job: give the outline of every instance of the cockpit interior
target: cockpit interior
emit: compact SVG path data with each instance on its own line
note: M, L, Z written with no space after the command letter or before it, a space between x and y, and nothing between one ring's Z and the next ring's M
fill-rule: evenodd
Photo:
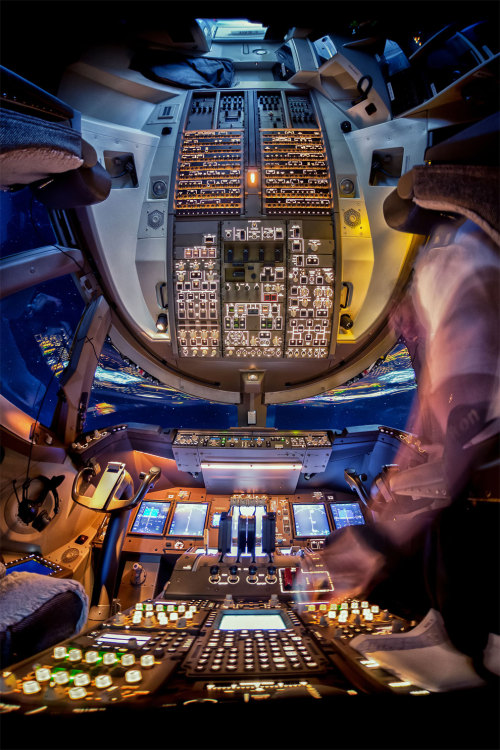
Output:
M0 719L5 748L497 748L500 667L499 492L499 15L497 2L248 2L18 2L3 0L0 105L0 531Z

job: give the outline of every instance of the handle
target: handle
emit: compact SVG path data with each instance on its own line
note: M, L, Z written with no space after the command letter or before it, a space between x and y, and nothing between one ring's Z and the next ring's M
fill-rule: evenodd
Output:
M142 482L137 492L130 502L130 507L135 507L154 486L158 480L161 474L161 468L153 466L146 474L142 473L140 475Z
M85 474L89 474L95 477L96 473L93 466L86 466L79 471L74 479L71 492L73 501L82 505L81 500L82 496L84 496L84 490L82 493L82 487L84 483L83 478ZM90 479L85 481L86 487L87 490Z
M340 307L342 309L344 309L350 306L352 301L353 293L353 284L350 282L344 282L346 281L342 282L342 287L347 289L346 299L343 305L341 302Z

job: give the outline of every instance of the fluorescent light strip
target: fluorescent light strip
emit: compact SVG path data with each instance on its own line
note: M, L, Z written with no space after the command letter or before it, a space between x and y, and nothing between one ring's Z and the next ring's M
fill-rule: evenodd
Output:
M201 463L201 469L223 469L246 470L277 470L296 471L302 469L302 464L295 464L283 463L279 464L271 463L262 464L254 463Z

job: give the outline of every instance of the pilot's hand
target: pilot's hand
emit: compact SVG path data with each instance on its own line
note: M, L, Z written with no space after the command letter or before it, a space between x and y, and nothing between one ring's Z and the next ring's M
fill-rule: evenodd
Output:
M329 545L321 551L304 557L301 564L301 571L297 574L293 588L299 592L294 596L298 602L314 601L324 594L320 593L321 585L321 571L327 571L333 583L333 593L330 598L332 602L342 601L347 598L358 597L369 591L384 566L385 559L383 555L366 544L356 531L356 527L348 527L334 534ZM317 592L311 584L312 579L311 572L315 573L314 577L317 581Z

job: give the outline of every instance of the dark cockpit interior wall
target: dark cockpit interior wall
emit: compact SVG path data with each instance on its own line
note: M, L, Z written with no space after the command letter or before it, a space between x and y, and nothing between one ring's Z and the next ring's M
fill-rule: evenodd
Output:
M498 283L498 113L499 5L492 2L250 2L236 9L228 2L4 2L2 6L0 333L0 717L5 748L59 747L316 748L496 748L500 628L498 621Z
M3 4L2 58L4 64L52 93L57 93L63 69L78 60L88 47L127 41L139 49L142 40L163 33L164 45L206 52L199 36L193 36L193 18L216 18L238 17L226 2L191 2L185 6L177 6L173 17L171 4L157 1L115 3L103 1L98 9L94 3L72 1L71 27L68 33L65 20L59 17L56 3L43 6L29 0L22 5L14 0L6 0ZM309 3L307 7L297 0L292 0L287 6L285 15L281 2L268 3L253 0L241 9L241 16L266 28L264 40L281 43L292 28L298 28L300 35L317 40L332 23L338 34L359 42L373 53L382 54L386 38L396 41L407 55L412 54L421 43L452 23L462 24L471 21L467 3L457 3L451 20L447 3L405 2L406 14L398 14L396 2L379 2L375 11L373 3L361 0L340 5L321 0ZM497 4L488 0L481 0L475 4L477 18L486 17L491 23L491 34L494 39L498 16ZM27 14L31 22L26 23Z

